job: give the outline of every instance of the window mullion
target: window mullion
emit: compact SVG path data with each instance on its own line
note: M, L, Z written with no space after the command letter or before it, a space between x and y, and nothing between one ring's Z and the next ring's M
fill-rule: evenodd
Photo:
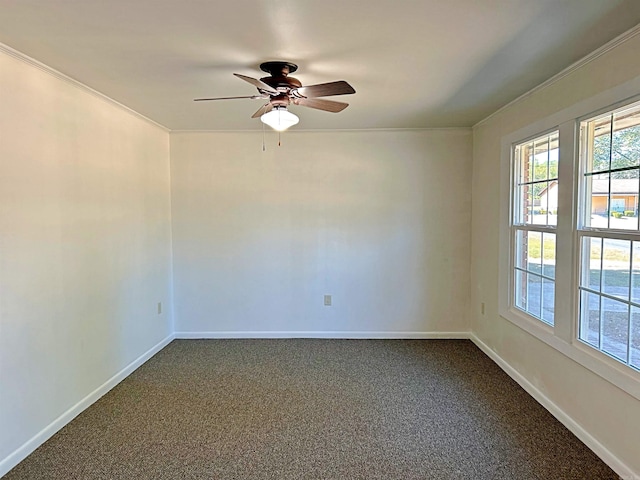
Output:
M577 189L576 175L577 167L576 155L577 147L576 122L570 121L562 124L559 129L558 194L558 217L556 245L555 298L555 311L554 334L567 343L571 343L575 337L574 314L577 310L574 301L567 301L567 299L574 299L577 272L575 258L577 258L574 230L576 211L575 193Z

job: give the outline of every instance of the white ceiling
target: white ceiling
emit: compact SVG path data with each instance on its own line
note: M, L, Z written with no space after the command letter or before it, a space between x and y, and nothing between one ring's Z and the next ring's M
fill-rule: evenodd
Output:
M0 5L0 42L81 82L173 130L248 130L261 128L261 123L249 117L261 106L259 100L235 100L212 102L192 102L198 97L254 95L255 88L233 76L233 72L255 77L266 76L257 66L265 60L286 60L300 65L295 75L304 85L346 79L358 93L335 99L351 103L345 111L335 114L295 106L291 109L302 118L296 129L412 128L470 126L640 22L640 0L166 0L1 0Z

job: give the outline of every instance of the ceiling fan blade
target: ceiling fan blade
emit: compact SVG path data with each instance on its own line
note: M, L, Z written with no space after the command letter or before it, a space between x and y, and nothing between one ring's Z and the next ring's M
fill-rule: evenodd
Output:
M292 100L294 104L307 107L321 110L330 112L337 113L343 110L350 105L348 103L340 102L330 100L320 99L301 98Z
M241 99L262 99L269 98L266 96L258 95L255 95L251 96L242 96L226 97L206 98L202 98L194 99L194 101L209 101L220 100Z
M272 94L276 94L280 93L277 90L265 83L260 80L250 77L235 73L234 74L235 76L247 82L252 84L260 90L265 91Z
M274 108L272 104L271 103L267 103L254 113L251 118L257 118L270 111Z
M293 95L299 95L303 97L312 98L318 97L351 94L356 93L354 89L347 81L338 81L332 82L301 87L293 91Z

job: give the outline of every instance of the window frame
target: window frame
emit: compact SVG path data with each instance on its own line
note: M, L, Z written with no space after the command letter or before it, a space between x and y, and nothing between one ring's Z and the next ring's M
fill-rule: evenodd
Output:
M596 95L530 124L502 137L501 142L499 257L498 275L499 279L498 306L499 315L574 361L640 400L640 372L583 342L579 337L579 300L580 248L578 230L578 208L581 191L581 162L579 156L580 122L633 103L640 101L640 77ZM514 287L513 282L515 237L513 233L514 175L513 146L535 138L559 129L558 196L558 220L556 230L556 262L554 327L538 319L514 306Z

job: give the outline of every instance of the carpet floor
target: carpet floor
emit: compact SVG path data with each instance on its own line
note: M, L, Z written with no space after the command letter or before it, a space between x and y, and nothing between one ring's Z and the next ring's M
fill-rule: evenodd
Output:
M306 339L242 340L175 340L51 438L6 475L6 480L30 479L342 479L618 479L614 472L468 340L326 340Z

